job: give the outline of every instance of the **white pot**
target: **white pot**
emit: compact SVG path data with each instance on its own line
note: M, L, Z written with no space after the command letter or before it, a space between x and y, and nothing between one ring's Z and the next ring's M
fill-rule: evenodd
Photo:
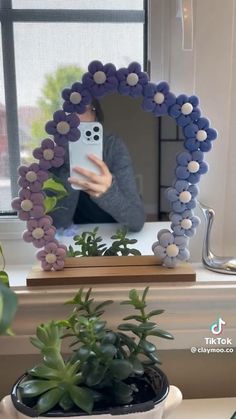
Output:
M154 409L145 412L124 414L120 415L112 415L108 414L79 416L65 416L66 419L125 419L166 419L173 410L181 403L182 399L182 394L180 390L175 386L170 385L168 396L161 402L155 405ZM12 403L10 396L6 396L0 403L0 419L29 419L29 416L26 416L15 409ZM48 417L40 416L39 419L48 419ZM60 417L54 417L54 419L63 419Z

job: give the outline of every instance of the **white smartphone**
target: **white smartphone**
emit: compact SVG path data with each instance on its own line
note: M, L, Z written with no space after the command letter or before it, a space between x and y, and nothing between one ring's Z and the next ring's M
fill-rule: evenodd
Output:
M103 128L101 123L97 122L81 122L79 127L81 134L79 140L73 142L69 142L69 149L70 171L70 176L75 177L82 180L86 180L86 177L73 171L72 169L77 166L84 168L97 174L100 174L100 171L97 165L91 161L88 157L89 154L93 154L102 160L103 158ZM70 185L75 189L84 189L81 187L76 185Z

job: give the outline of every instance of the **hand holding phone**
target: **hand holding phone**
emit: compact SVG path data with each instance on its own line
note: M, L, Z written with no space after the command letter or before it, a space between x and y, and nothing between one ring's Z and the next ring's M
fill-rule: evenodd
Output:
M102 161L103 145L103 129L102 125L98 122L81 122L79 126L80 131L81 135L78 141L69 143L70 174L70 176L79 180L83 181L87 179L85 175L72 169L78 167L97 174L101 174L99 168L88 156L93 155L97 157ZM72 188L77 189L85 189L80 185L76 184L72 184Z
M106 164L102 160L102 125L96 122L85 122L81 124L81 136L78 141L69 145L70 157L70 172L71 176L68 180L71 185L74 189L81 189L86 191L91 196L98 197L105 193L111 185L112 181L112 176Z

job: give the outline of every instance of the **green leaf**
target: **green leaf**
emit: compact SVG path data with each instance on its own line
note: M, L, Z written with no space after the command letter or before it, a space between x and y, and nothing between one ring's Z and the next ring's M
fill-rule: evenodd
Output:
M12 290L2 283L0 281L0 335L6 333L9 327L13 320L17 307L17 299L16 295Z
M139 326L136 325L131 323L122 323L124 324L120 324L118 327L119 330L128 331L137 332L135 333L139 332Z
M153 310L147 314L148 319L149 318L153 316L162 314L165 310L159 309L160 310L156 309L158 310Z
M46 196L44 199L44 203L45 213L47 214L54 210L57 203L57 198L55 197L50 197Z
M116 340L116 334L113 332L106 332L106 333L102 341L102 343L106 344L110 343L108 344L114 344Z
M8 274L4 271L2 271L4 270L0 271L0 281L2 281L2 283L9 287L9 279Z
M54 369L51 368L43 364L39 364L41 365L37 365L28 371L29 374L33 376L37 376L46 379L54 379L58 378L59 373L58 370Z
M20 384L20 388L22 389L22 392L25 397L34 397L46 392L50 389L54 388L58 385L56 381L40 380L32 379L34 380L28 380Z
M91 352L90 348L84 345L80 347L76 353L78 358L82 361L84 362L85 361L88 359L91 353Z
M154 363L162 364L161 363L161 362L159 358L158 357L157 353L156 352L152 352L150 353L146 353L146 356Z
M152 330L147 333L148 336L155 336L167 339L174 339L173 335L166 331L165 331L157 328Z
M134 315L130 315L122 319L125 320L135 320L139 322L143 322L143 320L144 320L142 316Z
M115 382L113 385L113 390L114 396L116 403L123 404L127 404L131 402L133 398L132 396L133 392L133 390L131 386L125 383L121 382Z
M149 289L148 285L144 290L142 297L142 301L144 302L146 298L146 296L149 290Z
M114 377L120 380L123 380L129 377L133 371L133 368L131 362L127 361L128 360L115 359L111 362L110 366L110 370Z
M145 332L153 329L156 325L156 323L152 322L146 322L144 323L143 323L139 325L138 326L138 331L143 332Z
M107 305L109 305L113 303L115 301L111 300L107 300L97 305L94 309L95 311L99 310L103 307Z
M102 344L100 347L101 354L104 356L106 357L104 358L110 359L114 358L115 354L116 356L117 351L116 347L114 345L110 344Z
M135 256L137 256L141 255L141 252L137 249L129 249L129 253Z
M43 413L47 412L55 406L60 400L63 395L63 389L55 388L52 389L48 391L39 398L36 407L37 411L40 416Z
M144 373L144 369L143 365L140 361L136 356L131 356L129 359L129 360L131 363L133 367L133 370L135 374L142 375Z
M71 409L72 409L72 408L74 404L72 400L71 399L70 395L67 393L65 393L62 397L59 403L60 407L65 411L67 411Z
M155 352L156 350L156 346L150 342L149 342L145 340L141 340L140 343L141 348L146 352L150 353L151 352Z
M54 178L48 178L43 184L43 190L49 190L56 193L56 194L61 196L62 197L69 195L63 184L61 181L57 180Z
M91 368L87 374L86 379L86 383L89 387L94 386L100 383L102 380L104 376L107 369L107 367L103 365L99 364L98 364L95 366L91 365Z
M76 405L84 411L89 414L91 414L93 407L94 402L93 397L91 393L88 389L82 387L72 386L69 391L71 398Z

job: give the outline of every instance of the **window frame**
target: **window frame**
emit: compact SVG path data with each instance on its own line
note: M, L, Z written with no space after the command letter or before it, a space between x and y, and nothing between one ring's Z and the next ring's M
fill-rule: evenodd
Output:
M11 195L13 197L17 196L19 188L17 184L18 174L17 168L20 166L20 154L19 131L18 116L17 93L15 57L14 36L14 22L30 22L34 23L39 22L52 23L63 22L67 23L74 22L84 22L96 23L100 22L113 23L143 23L143 68L147 71L148 63L148 52L147 48L148 42L148 10L149 4L148 0L143 0L143 10L101 9L85 9L81 10L69 9L14 9L12 6L12 0L0 0L0 19L2 39L3 71L5 98L7 140L8 146ZM0 217L6 216L17 216L14 211L0 211Z

